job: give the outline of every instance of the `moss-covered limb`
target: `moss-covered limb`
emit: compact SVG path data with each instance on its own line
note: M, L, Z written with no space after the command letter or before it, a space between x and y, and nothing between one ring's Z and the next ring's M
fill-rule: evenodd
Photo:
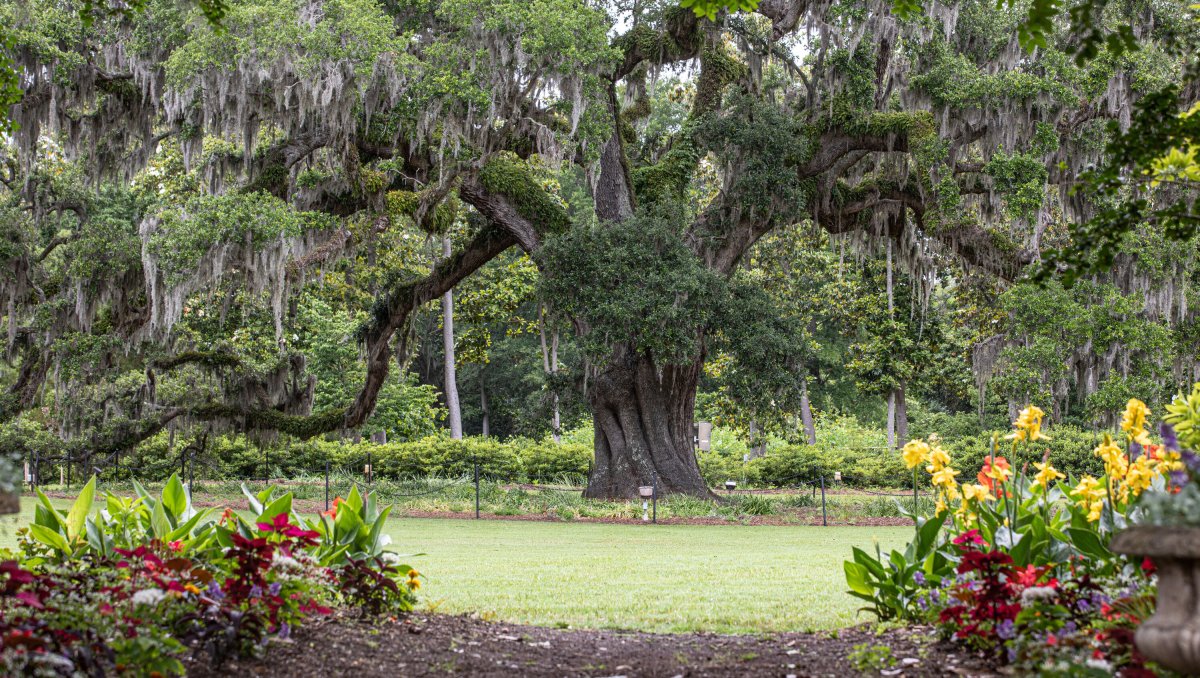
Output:
M703 154L696 136L699 122L703 117L720 108L723 90L728 85L744 77L747 73L746 66L720 41L705 46L701 54L701 70L690 116L673 141L670 150L655 164L634 169L632 173L633 188L640 203L653 203L666 199L683 199L692 176Z
M236 407L221 403L211 403L192 409L186 413L189 417L204 421L224 420L248 430L252 429L285 433L302 440L341 429L348 407L334 407L308 415L298 415L288 414L273 408L258 408L248 409Z
M404 326L412 312L424 304L439 297L486 263L517 243L517 239L510 233L490 223L465 248L439 263L430 274L420 279L397 283L380 296L371 310L370 319L359 330L360 338L366 346L366 376L363 387L353 403L345 411L343 427L354 428L362 424L373 412L378 394L389 372L392 355L389 342L396 330Z
M815 203L812 207L818 224L830 234L841 234L869 228L881 229L878 235L899 241L904 239L909 229L918 228L926 236L933 238L967 264L1006 279L1014 279L1032 260L1032 254L1002 234L995 233L978 223L964 220L934 229L925 228L926 215L930 208L917 183L883 179L869 179L852 186L839 182L827 202L833 209L819 209Z
M239 366L242 361L233 352L217 350L218 351L185 351L168 357L158 358L150 362L152 367L162 370L169 370L187 364L194 364L211 369L230 368Z
M701 20L691 10L676 7L668 11L661 29L655 29L646 24L639 24L614 40L614 45L623 55L613 75L614 82L628 75L645 62L656 64L666 64L695 58L699 53L703 42L700 30Z
M38 395L47 376L50 365L49 357L31 343L25 343L22 361L17 378L0 397L0 423L7 422L33 407L38 399Z
M419 228L429 233L438 234L447 232L458 215L458 204L453 198L441 199L431 191L416 192L404 190L395 190L387 192L385 199L388 215L392 217L407 217L413 219Z
M913 113L873 113L849 128L843 127L828 127L819 138L817 149L809 160L797 169L800 179L818 176L827 172L843 157L856 151L879 152L909 152L917 148L922 141L934 136L934 127L931 114L922 111Z
M510 155L502 154L490 159L479 172L477 181L466 181L460 189L460 196L465 191L474 198L484 197L488 194L502 197L516 215L525 221L537 237L564 232L570 225L570 219L565 208L542 187L522 160ZM537 248L535 243L514 232L524 248L530 251ZM499 225L506 228L507 223L495 219L495 215L484 213Z

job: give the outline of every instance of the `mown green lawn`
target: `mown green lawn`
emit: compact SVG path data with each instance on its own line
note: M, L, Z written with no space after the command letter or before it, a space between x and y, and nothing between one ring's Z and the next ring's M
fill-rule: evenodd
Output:
M388 525L394 551L427 554L409 559L427 578L421 592L423 604L444 612L474 612L488 618L544 625L672 631L756 632L833 629L869 619L856 613L856 600L845 594L842 563L855 545L871 550L876 538L884 548L902 545L912 533L909 527L652 526L561 522L395 519ZM0 546L12 546L14 523L7 517L0 528ZM22 506L31 514L32 501L25 498Z

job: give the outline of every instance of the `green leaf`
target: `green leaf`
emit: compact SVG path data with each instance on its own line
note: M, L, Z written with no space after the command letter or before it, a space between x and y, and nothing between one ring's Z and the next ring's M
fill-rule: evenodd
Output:
M96 477L94 474L77 497L67 516L66 523L66 530L68 541L73 542L83 535L86 519L91 510L95 494Z
M71 549L69 544L62 534L43 525L38 524L34 524L29 527L30 535L39 542L61 552L65 555L70 553Z
M847 583L852 592L859 594L869 600L873 600L873 589L868 582L869 578L867 568L856 562L852 561L844 561L844 570Z
M243 483L241 487L243 493L247 498L250 511L257 516L263 512L263 504Z
M34 489L41 503L40 509L45 510L39 514L40 518L37 522L51 528L55 528L62 532L67 532L67 523L59 510L55 508L48 497L39 488Z
M172 530L171 524L167 518L164 508L161 502L156 502L152 511L150 523L152 533L155 539L163 540Z
M1066 530L1070 537L1071 544L1083 554L1097 559L1108 560L1112 558L1112 553L1102 542L1097 534L1089 529L1071 527Z
M278 515L291 513L293 500L292 494L289 492L282 495L269 503L262 511L258 517L258 521L269 523Z
M182 483L177 473L171 475L162 491L161 501L169 515L177 521L182 520L188 504L187 496Z
M367 541L369 555L377 555L382 549L383 544L379 543L383 534L383 528L387 517L393 507L388 505L382 511L372 525Z
M363 506L363 501L356 484L352 488L344 503L350 507L355 513L361 513ZM342 513L339 510L339 515Z

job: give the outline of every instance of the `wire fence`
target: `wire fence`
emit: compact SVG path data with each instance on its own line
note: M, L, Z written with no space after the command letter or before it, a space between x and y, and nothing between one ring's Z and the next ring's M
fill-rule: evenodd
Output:
M498 486L529 491L580 494L584 487L571 481L586 484L588 474L575 474L559 484L529 482L529 478L484 472L478 459L460 461L469 471L457 477L386 477L381 485L375 471L375 460L369 452L354 463L335 466L327 459L320 468L289 479L271 477L269 452L264 455L263 472L259 478L223 479L220 462L196 453L204 451L190 446L180 450L176 466L172 468L190 487L195 487L197 475L205 482L231 480L256 485L276 484L291 487L323 487L325 509L329 511L333 499L350 486L361 485L384 501L392 501L455 495L464 487L470 487L476 520L481 518L481 482L485 480ZM845 482L840 473L833 476L802 474L773 480L770 487L739 487L735 480L709 488L713 496L731 498L760 496L810 494L814 508L819 494L822 525L829 525L829 495L857 494L875 497L911 500L914 512L922 498L933 499L927 488L913 487L911 492L880 491ZM68 490L80 481L73 477L73 469L81 469L81 460L68 457L42 457L36 452L25 461L25 480L31 489L57 481ZM88 470L104 482L162 481L162 473L146 474L134 464L122 465L120 452L105 457L87 459ZM658 523L658 504L661 497L657 474L653 474L650 485L639 490L645 522ZM57 470L58 478L43 476L45 469Z

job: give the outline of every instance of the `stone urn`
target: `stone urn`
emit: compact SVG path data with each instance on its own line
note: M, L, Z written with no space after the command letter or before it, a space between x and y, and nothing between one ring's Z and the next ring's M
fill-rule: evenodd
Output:
M1150 558L1157 570L1158 586L1156 612L1137 629L1135 640L1138 650L1147 658L1165 667L1186 675L1200 675L1200 528L1152 526L1139 526L1117 533L1111 544L1111 551L1125 555Z

